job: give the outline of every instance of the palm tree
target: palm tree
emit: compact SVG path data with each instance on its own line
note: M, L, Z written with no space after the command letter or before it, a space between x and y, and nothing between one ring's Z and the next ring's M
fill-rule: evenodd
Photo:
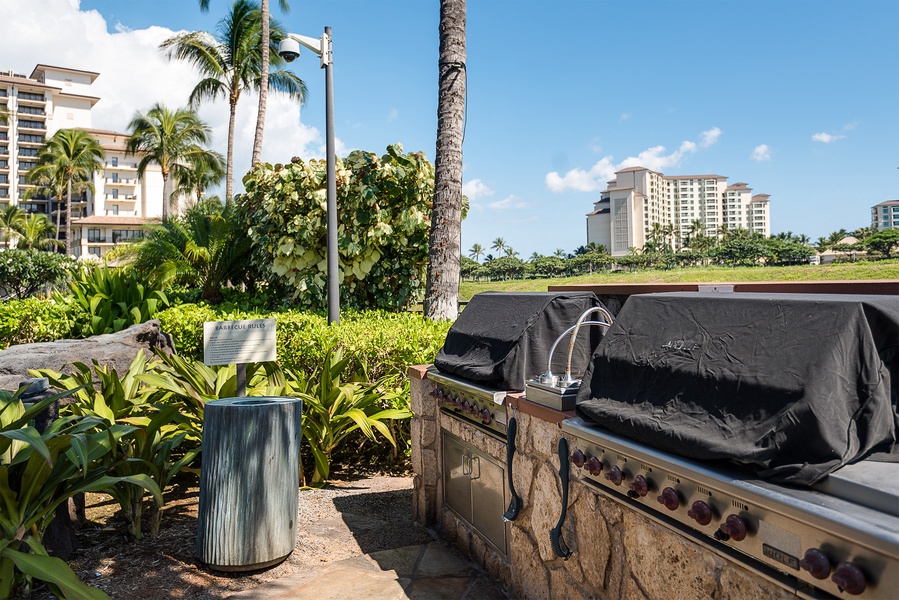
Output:
M17 237L17 248L22 249L26 249L49 250L64 246L64 243L54 238L53 235L55 228L51 220L46 214L41 213L27 214L24 219L15 230ZM67 248L71 244L68 238L65 244Z
M202 291L201 298L214 303L222 302L222 287L230 282L235 283L244 275L251 243L234 212L234 204L226 203L224 207L210 203L202 203L189 211L181 218L167 219L153 229L147 237L137 244L137 258L134 265L139 271L158 278L165 283L180 282L199 287Z
M211 151L206 151L189 154L184 163L176 163L173 168L173 177L176 182L175 193L178 197L185 196L196 196L196 204L199 204L206 189L219 184L225 175L225 160L221 154Z
M164 41L160 46L166 53L167 58L185 60L192 64L200 71L202 78L192 91L189 100L191 106L195 107L203 100L213 100L220 97L228 99L230 111L227 152L226 181L226 201L231 200L233 187L233 150L236 107L242 93L250 89L258 89L261 84L262 62L261 42L262 36L262 17L259 8L248 0L236 0L226 18L219 22L215 38L204 32L190 32L177 35ZM268 74L268 87L287 94L301 103L305 100L306 86L294 73L280 69ZM271 23L270 49L286 35L279 24ZM271 63L277 66L284 63L276 53L271 56Z
M455 320L458 314L458 300L461 254L460 242L463 207L462 180L462 147L466 94L466 0L440 0L438 74L438 101L434 191L429 239L428 264L424 309L425 317L432 320Z
M505 256L514 258L518 256L520 254L514 250L511 246L507 246L504 248L505 254Z
M553 255L559 258L565 258L565 254L566 254L564 250L560 248L557 248L554 253Z
M7 204L0 213L0 233L3 233L4 246L9 247L12 241L18 237L18 231L24 224L26 217L26 213L16 205Z
M479 262L479 258L483 255L485 251L483 247L478 242L472 245L469 251L469 256L474 260Z
M503 252L507 245L506 241L503 238L499 237L492 242L491 249L499 252Z
M208 144L211 136L211 129L190 109L178 109L173 111L160 104L155 104L146 114L136 113L129 125L130 135L127 146L128 154L141 154L141 159L138 165L138 176L143 177L149 163L157 163L160 167L163 179L163 192L162 215L164 220L169 218L170 206L172 194L169 190L168 181L176 165L187 165L192 156L208 153L199 144Z
M529 262L534 262L543 257L536 251L532 253L532 254L529 258Z
M92 191L94 186L89 182L93 174L102 170L105 154L98 141L85 130L77 129L59 129L39 150L36 170L38 174L43 173L53 182L56 178L64 178L66 186L66 236L65 247L67 255L72 253L71 222L72 218L71 209L73 186L77 185Z

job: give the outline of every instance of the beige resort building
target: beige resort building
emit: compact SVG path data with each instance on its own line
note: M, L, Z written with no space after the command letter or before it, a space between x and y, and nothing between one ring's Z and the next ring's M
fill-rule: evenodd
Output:
M876 232L891 229L899 229L899 200L889 200L879 203L871 208L871 228Z
M587 242L605 245L614 257L626 255L631 247L641 248L648 242L654 224L673 226L674 234L671 240L676 250L682 248L692 229L693 222L698 220L702 226L699 232L709 236L717 235L723 224L730 229L742 228L770 236L769 194L752 194L752 188L742 182L727 185L727 177L713 174L667 176L643 167L631 167L615 172L616 178L611 181L594 204L594 210L587 214Z
M26 191L33 187L27 181L27 173L35 164L40 147L60 128L84 128L99 141L106 154L104 169L93 177L94 193L82 192L73 198L72 209L73 254L77 256L101 256L116 244L131 241L142 236L144 225L162 216L163 178L158 165L149 165L142 179L137 178L138 157L125 155L126 134L92 128L91 110L101 99L91 94L90 87L99 76L96 72L38 64L28 76L10 71L0 71L0 104L9 114L8 122L0 127L0 209L9 204L18 205L29 213L47 213L55 223L60 204L45 193L36 193L26 198ZM65 217L62 213L61 218L64 239Z

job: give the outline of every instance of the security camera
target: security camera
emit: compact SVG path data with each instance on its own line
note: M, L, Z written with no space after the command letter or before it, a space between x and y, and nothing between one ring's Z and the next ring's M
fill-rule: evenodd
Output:
M287 62L292 62L300 56L300 46L298 42L290 38L286 38L280 41L278 55Z

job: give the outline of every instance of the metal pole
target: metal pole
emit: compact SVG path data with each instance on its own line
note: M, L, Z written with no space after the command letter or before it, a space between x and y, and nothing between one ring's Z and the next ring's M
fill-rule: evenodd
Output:
M339 324L340 320L339 307L339 290L338 245L337 241L338 227L336 196L336 152L334 140L333 89L332 60L328 60L325 66L326 91L326 128L327 202L327 274L328 320L329 324ZM328 48L322 48L322 53L331 51L331 26L324 29L325 37L328 43Z

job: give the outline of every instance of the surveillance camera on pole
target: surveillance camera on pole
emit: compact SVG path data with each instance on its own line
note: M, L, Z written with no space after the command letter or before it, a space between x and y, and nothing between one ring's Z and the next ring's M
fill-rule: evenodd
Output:
M300 57L300 46L297 41L289 37L288 37L280 41L278 53L286 62L290 63Z

